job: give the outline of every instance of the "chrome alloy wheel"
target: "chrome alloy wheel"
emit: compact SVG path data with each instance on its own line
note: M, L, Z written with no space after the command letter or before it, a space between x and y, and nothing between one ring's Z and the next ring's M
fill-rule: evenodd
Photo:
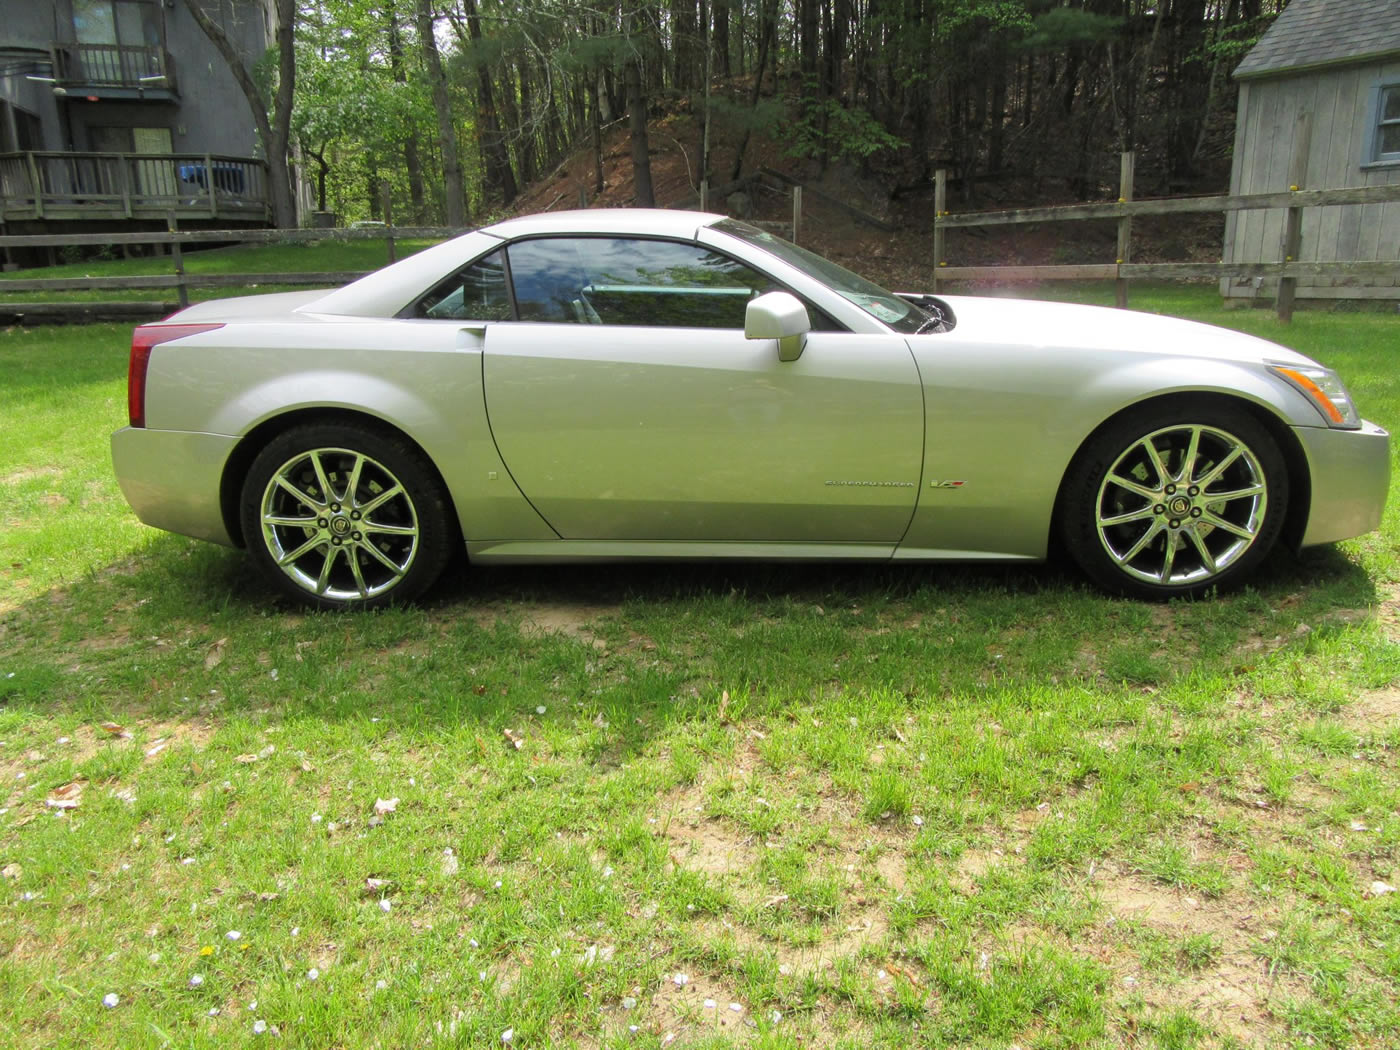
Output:
M1137 580L1156 585L1202 584L1225 572L1251 548L1265 522L1269 496L1265 472L1255 451L1228 431L1211 426L1183 424L1159 429L1136 440L1115 459L1100 485L1095 504L1095 523L1102 546L1118 569Z
M364 454L341 448L316 448L293 455L272 474L263 491L260 512L262 538L276 566L300 588L318 597L341 601L370 599L389 591L406 576L419 550L419 520L408 490L385 466Z

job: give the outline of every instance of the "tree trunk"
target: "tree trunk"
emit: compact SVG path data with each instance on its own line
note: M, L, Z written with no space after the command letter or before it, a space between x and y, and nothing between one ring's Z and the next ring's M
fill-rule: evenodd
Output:
M431 0L417 0L416 21L420 46L430 82L432 100L437 119L443 171L445 199L445 220L449 227L459 228L467 225L468 217L464 182L455 127L453 123L447 83L434 34L434 18Z
M278 82L270 120L268 104L243 57L220 25L199 6L199 0L183 0L186 7L205 35L221 54L248 102L268 163L268 192L273 224L280 229L296 227L296 207L287 155L290 137L290 125L295 79L294 33L297 13L295 0L276 0L277 25L275 34L278 56Z
M479 141L486 169L487 182L501 191L503 205L509 205L518 195L518 189L498 115L490 71L479 50L472 58L477 72L478 130ZM474 48L479 48L482 36L476 0L463 0L469 38Z
M713 33L712 50L717 63L717 70L720 76L727 78L731 76L729 33L729 0L712 0Z
M417 129L411 126L403 143L403 153L410 195L412 221L416 224L422 224L426 221L425 194ZM407 73L404 66L402 41L396 7L394 0L387 0L384 10L392 77L396 83L407 84Z
M631 149L634 173L635 204L639 207L655 207L655 202L651 178L647 129L647 111L641 84L640 60L636 54L631 54L625 63L624 74L631 135Z
M759 48L754 82L750 102L750 109L756 108L760 96L763 77L768 54L772 47L776 33L777 0L760 0L758 13L760 20L758 31ZM737 181L741 175L744 156L750 136L750 130L746 128L737 147L730 181Z
M602 93L598 75L594 73L592 84L592 137L595 165L594 196L602 193L604 189L604 173L602 135L601 130L602 124L600 108L602 99Z

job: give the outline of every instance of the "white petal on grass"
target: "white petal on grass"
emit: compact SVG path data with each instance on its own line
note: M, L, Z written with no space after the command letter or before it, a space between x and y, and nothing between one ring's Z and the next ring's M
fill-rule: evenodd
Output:
M703 1002L702 1006L706 1009L713 1009L717 1008L717 1002L713 999L706 998Z
M267 1030L267 1023L264 1019L259 1019L254 1021L252 1028L254 1034L264 1034Z
M306 976L308 980L315 981L319 978L320 974L319 970L313 966L307 971Z
M196 973L191 976L188 981L188 986L191 988L196 988L200 987L204 984L205 980L203 975Z
M232 942L236 942L242 938L242 933L237 930L228 930L225 935L226 939Z
M392 909L392 902L386 898L379 901L379 907L382 912L389 913Z
M378 815L383 815L395 812L400 800L397 796L389 799L377 798L374 804L374 812Z
M731 1002L729 1005L729 1011L737 1013L741 1013L743 1009L742 1005L736 1002Z
M114 1008L118 1005L120 1001L119 996L115 993L109 993L103 997L102 1002L103 1006L109 1009Z
M508 1044L512 1042L514 1035L514 1028L508 1028L501 1033L500 1040L503 1044Z
M376 990L386 990L388 987L388 983L385 979L378 979L375 986Z
M623 998L621 1001L621 1005L624 1010L630 1010L636 1007L637 1003L637 998L629 996Z
M678 973L674 975L673 980L674 984L678 986L684 986L689 983L690 979L689 976L683 973Z

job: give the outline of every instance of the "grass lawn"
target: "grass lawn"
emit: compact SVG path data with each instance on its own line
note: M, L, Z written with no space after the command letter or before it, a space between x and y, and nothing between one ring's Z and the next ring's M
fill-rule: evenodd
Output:
M1255 589L1210 602L1147 605L1101 597L1064 568L806 566L483 569L460 574L419 607L359 616L310 615L278 605L238 553L152 531L135 522L111 477L106 435L123 421L128 329L95 326L0 333L0 1046L221 1047L271 1040L297 1047L544 1046L1389 1047L1400 1030L1400 896L1373 884L1400 884L1400 519L1395 495L1380 534L1271 563ZM1400 427L1400 318L1305 311L1287 328L1262 311L1223 311L1210 289L1134 290L1134 303L1272 336L1342 370L1367 417Z

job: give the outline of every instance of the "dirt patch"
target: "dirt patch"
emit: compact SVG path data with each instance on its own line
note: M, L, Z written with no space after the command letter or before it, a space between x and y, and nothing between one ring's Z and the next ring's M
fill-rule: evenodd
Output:
M741 1001L732 988L722 982L704 974L674 973L667 976L653 994L648 1008L642 1016L648 1016L653 1029L662 1033L673 1033L678 1037L691 1040L707 1035L722 1034L731 1040L746 1040L757 1033L752 1025L749 1005ZM684 983L676 983L679 978L684 978Z
M1184 1010L1246 1045L1271 1045L1279 1029L1272 1007L1282 997L1301 998L1307 989L1293 978L1269 974L1266 962L1255 954L1254 945L1273 936L1272 926L1277 916L1272 908L1260 909L1244 898L1225 897L1214 900L1168 888L1105 866L1096 876L1092 886L1106 914L1105 931L1111 931L1122 923L1140 924L1173 938L1208 935L1217 947L1209 963L1194 971L1179 974L1147 970L1133 953L1115 952L1108 961L1119 973L1121 986L1140 994L1148 1005L1164 1011Z
M1383 733L1400 722L1400 688L1390 687L1361 693L1339 713L1342 723L1361 732L1370 733Z
M16 485L35 480L56 478L62 476L62 471L54 467L23 468L0 477L0 485Z
M487 605L474 610L472 618L483 627L493 626L498 620L519 617L521 632L525 634L561 634L578 639L597 648L606 648L606 643L591 630L589 625L617 613L617 607L582 603L555 603L528 607Z
M752 868L757 858L752 838L739 832L726 821L705 818L695 813L693 808L687 813L677 813L666 826L666 834L671 843L670 856L677 867L706 874L724 875L746 871Z
M953 887L966 894L976 893L977 882L991 870L1005 861L1005 854L1000 850L966 850L958 858L953 871L949 873L949 882Z

